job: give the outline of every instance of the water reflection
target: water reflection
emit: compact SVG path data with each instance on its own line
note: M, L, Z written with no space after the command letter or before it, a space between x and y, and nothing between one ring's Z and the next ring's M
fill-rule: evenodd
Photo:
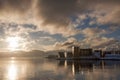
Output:
M38 80L43 79L41 80L45 80L49 79L47 78L51 76L53 76L48 74L52 74L54 70L55 71L57 66L58 65L47 61L43 59L30 59L32 58L28 59L24 58L26 59L19 59L15 58L17 59L0 59L0 80ZM45 76L49 76L47 77Z
M92 79L99 80L119 80L120 78L119 76L120 74L119 70L120 71L119 67L120 69L120 61L107 61L97 60L99 61L91 60L60 60L58 64L58 66L63 67L67 67L68 70L69 68L69 72L72 73L72 74L75 79L73 80L80 80L78 79L87 80L94 80Z
M74 76L75 74L80 72L84 73L81 71L93 71L93 69L95 65L95 61L86 61L84 60L80 61L74 60L76 61L72 60L68 60L67 62L67 60L63 61L65 60L60 60L58 64L60 66L68 67L70 69L71 73L73 73ZM103 66L105 65L100 65L99 63L99 66Z
M16 80L17 76L17 67L14 62L13 60L9 63L11 63L8 68L8 79L11 80Z
M120 76L119 78L120 72L120 61L95 61L81 60L77 61L69 60L56 60L38 59L18 59L14 58L16 59L0 59L0 80L120 80Z

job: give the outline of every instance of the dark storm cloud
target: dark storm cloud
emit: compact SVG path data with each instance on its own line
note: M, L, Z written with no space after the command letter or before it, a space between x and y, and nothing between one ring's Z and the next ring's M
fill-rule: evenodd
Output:
M39 13L38 13L40 17L42 17L44 21L43 24L53 24L58 26L56 27L61 26L69 26L67 25L71 22L71 18L73 18L73 16L76 16L80 14L88 11L89 10L93 11L96 10L104 10L111 9L111 11L114 11L115 8L113 7L117 6L120 7L119 4L120 6L120 0L38 0L38 5ZM114 17L114 14L116 18L116 16L119 17L120 17L117 13L119 12L117 12L113 14Z
M71 18L73 18L73 17L85 12L89 10L96 10L97 7L97 9L101 9L105 10L106 8L106 7L110 9L111 7L111 11L113 11L113 7L116 6L120 7L119 4L120 4L120 0L4 0L0 0L0 12L1 10L5 11L3 10L10 12L10 11L14 13L16 11L20 12L24 13L22 12L27 12L28 10L32 8L32 6L34 3L36 1L35 5L37 6L31 11L35 12L39 12L36 14L40 17L38 18L42 18L43 22L43 24L47 25L50 24L56 25L57 27L60 26L69 26L67 25L71 23ZM115 18L118 17L120 17L118 13L120 12L120 10L117 10L117 12L113 14ZM115 7L114 9L116 9Z
M67 26L70 21L69 17L71 17L76 14L76 12L78 8L76 7L78 7L77 2L77 0L39 0L38 3L39 13L38 13L40 17L42 17L44 20L44 24L49 24L47 23L51 24L55 24L60 26L61 25Z
M71 35L79 34L80 32L74 28L73 27L73 20L76 20L74 19L79 18L79 15L88 13L89 15L89 11L93 11L93 13L92 15L97 18L96 22L107 24L105 23L120 23L120 14L119 16L120 8L120 0L0 0L0 12L3 12L8 13L6 14L12 13L12 15L16 14L17 11L20 15L27 14L28 18L26 20L26 15L25 16L25 20L22 20L28 22L26 21L31 20L32 23L31 17L33 19L35 19L35 22L40 25L38 25L40 29L50 33L53 34L60 34L64 35L64 34L68 36ZM101 14L103 14L105 10L106 12L104 16L103 15L95 14L94 11L100 11L101 11ZM10 16L6 17L4 14L5 18L7 18ZM13 20L15 18L11 18L10 21L11 19ZM24 17L20 17L23 19L24 19ZM30 11L29 12L29 13L26 12ZM1 17L1 13L0 14ZM42 25L41 23L42 21ZM33 23L34 25L34 22Z
M77 24L73 22L78 21L78 26L81 24L80 21L89 17L94 19L95 17L95 24L99 23L104 25L109 23L118 24L119 27L120 23L120 14L119 16L120 10L120 0L0 0L0 21L6 22L4 23L0 23L0 35L5 36L10 36L19 35L24 37L28 40L26 44L30 44L31 46L34 44L38 45L40 41L36 42L34 40L30 41L32 39L29 39L30 35L29 34L30 32L34 32L41 31L53 34L60 34L65 37L67 36L67 40L69 37L73 37L77 34L84 34L85 39L81 40L81 42L80 43L74 39L70 39L62 43L63 42L60 42L56 43L57 47L60 47L67 48L77 44L84 45L91 44L92 46L96 46L94 43L98 45L102 44L103 45L104 43L109 41L112 40L111 38L101 37L103 33L107 33L105 30L105 28L99 30L99 28L95 29L94 25L93 28L87 28L90 26L83 21L85 29L83 31L82 28L78 28L75 26L73 25L77 25ZM56 41L51 39L53 38L47 37L41 37L41 43L45 41L45 40L52 43L53 42L55 42ZM94 37L92 37L96 35L97 32L98 34L98 36ZM38 37L41 35L38 35L34 34L37 35L33 37ZM83 17L82 15L84 15L84 14L88 16ZM114 30L117 28L113 28L109 27ZM82 17L80 19L80 16L82 16ZM118 26L117 29L119 29ZM18 16L21 15L23 16ZM100 38L96 38L97 37L98 37Z
M0 0L0 8L1 10L0 11L3 10L1 11L12 12L14 13L15 11L22 12L22 13L27 11L29 8L30 10L30 8L32 4L32 0Z

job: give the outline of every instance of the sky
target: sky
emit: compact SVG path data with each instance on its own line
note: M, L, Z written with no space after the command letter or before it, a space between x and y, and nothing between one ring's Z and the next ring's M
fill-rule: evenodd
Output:
M115 48L120 48L119 39L120 41L120 0L0 0L0 51L17 50L41 50L45 51L50 50L61 50L71 48L71 46L75 45L79 46L83 48L102 48L106 49L109 45L113 45L110 47Z

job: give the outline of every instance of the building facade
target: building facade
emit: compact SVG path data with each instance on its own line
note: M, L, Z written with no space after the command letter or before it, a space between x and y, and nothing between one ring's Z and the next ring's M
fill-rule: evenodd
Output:
M79 51L79 55L82 56L91 56L93 51L92 50L91 48L87 49L80 49Z
M90 48L86 49L82 49L77 46L73 46L72 49L72 51L73 57L77 58L78 57L84 56L88 56L92 55L93 50Z
M64 52L59 52L58 55L59 53L58 58L65 58L65 56Z
M79 47L78 46L74 46L73 45L72 50L73 57L79 57L80 56L79 51Z

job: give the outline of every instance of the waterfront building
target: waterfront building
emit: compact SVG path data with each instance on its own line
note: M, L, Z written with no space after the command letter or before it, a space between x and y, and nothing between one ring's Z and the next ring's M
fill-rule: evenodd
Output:
M91 56L93 51L92 50L91 48L87 49L80 49L79 52L79 56Z
M80 56L79 51L79 47L78 46L74 46L73 45L72 50L73 57L77 57L76 58Z
M82 49L77 46L73 46L72 48L72 52L67 52L69 51L63 52L59 52L59 53L58 59L103 59L101 60L108 59L118 59L116 60L120 59L120 51L116 50L117 51L110 51L96 50L92 51L94 50L91 48L86 49Z
M65 58L65 54L66 53L62 52L57 53L59 54L58 57L59 58Z
M65 57L68 58L72 58L73 56L72 52L65 52Z
M73 46L72 49L72 53L74 58L76 58L84 56L91 56L93 52L91 48L86 49L82 49L77 46Z

